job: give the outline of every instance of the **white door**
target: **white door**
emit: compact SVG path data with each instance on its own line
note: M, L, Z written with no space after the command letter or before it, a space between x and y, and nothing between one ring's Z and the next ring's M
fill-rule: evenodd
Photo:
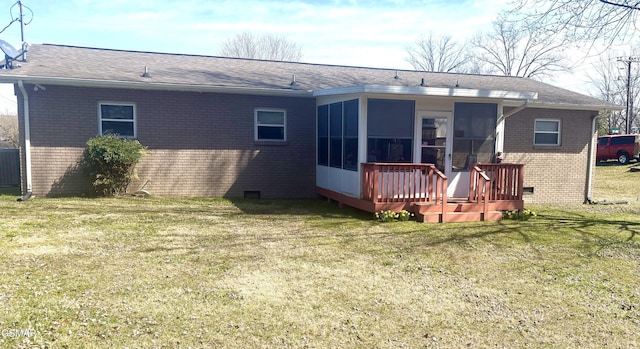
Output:
M452 113L448 112L424 111L419 111L417 114L415 139L417 148L414 154L416 154L414 161L417 163L428 163L435 164L436 167L450 179L452 171L451 161L452 145ZM451 196L454 191L450 184L447 195Z

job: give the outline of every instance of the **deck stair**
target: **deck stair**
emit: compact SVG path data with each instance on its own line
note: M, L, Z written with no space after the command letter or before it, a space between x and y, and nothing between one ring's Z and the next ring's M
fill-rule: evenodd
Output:
M411 210L415 215L417 221L427 223L456 222L498 221L502 219L502 212L497 209L497 204L490 202L488 204L488 209L486 214L483 213L483 204L475 202L470 202L465 198L450 198L446 205L446 217L442 218L442 207L440 204L428 203L412 203Z

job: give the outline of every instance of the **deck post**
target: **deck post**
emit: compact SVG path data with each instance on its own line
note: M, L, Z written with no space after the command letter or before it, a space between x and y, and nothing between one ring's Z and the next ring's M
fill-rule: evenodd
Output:
M486 220L487 216L488 218L489 206L489 200L488 196L491 191L491 182L486 180L483 180L484 194L482 197L483 203L483 218L481 219Z
M372 194L371 192L373 202L378 204L379 200L378 193L379 188L378 185L378 172L379 172L377 167L374 163L373 168L373 173L372 184L371 189L372 187Z
M524 176L523 165L519 165L517 169L518 170L518 174L517 193L517 200L522 200L523 196L523 190Z
M448 179L445 177L441 179L442 181L442 193L441 198L442 196L441 222L444 223L447 221L447 197Z
M468 198L469 202L473 202L477 199L477 195L476 174L476 168L475 166L471 166L470 172L469 189L469 191L468 189L469 194Z

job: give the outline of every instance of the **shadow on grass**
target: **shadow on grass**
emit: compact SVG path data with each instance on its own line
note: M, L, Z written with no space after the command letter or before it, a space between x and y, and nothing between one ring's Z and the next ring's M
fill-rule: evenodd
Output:
M335 203L322 199L229 199L230 202L244 213L254 215L308 215L319 216L329 218L351 218L365 220L372 220L373 214L347 206L340 207Z
M517 240L528 246L532 250L542 254L539 249L542 246L575 246L576 238L580 243L578 248L590 254L597 253L605 248L617 246L631 247L640 253L640 220L634 221L620 219L602 214L595 214L586 212L566 211L551 211L528 221L516 221L506 220L495 222L430 224L420 225L408 230L398 231L366 232L366 237L372 241L394 236L404 240L397 245L433 247L444 246L451 244L472 246L477 240L493 244L499 247L509 248L512 242Z
M405 231L395 232L385 232L365 233L368 239L383 238L385 235L389 237L403 239L402 243L408 246L439 247L451 244L462 245L473 245L474 241L480 240L497 242L496 238L502 236L511 236L515 239L516 237L527 243L533 242L530 232L524 231L520 225L506 224L499 222L484 222L482 223L462 223L426 224L416 223L418 228Z
M640 243L640 218L636 219L630 213L611 215L571 210L549 209L540 211L540 216L526 222L506 221L498 222L423 224L414 222L385 224L375 221L373 214L345 206L341 209L337 204L318 199L273 200L267 199L126 199L85 199L72 200L60 199L51 201L56 213L86 214L97 215L107 211L110 215L104 218L107 225L114 219L126 222L135 221L142 227L158 224L163 229L184 224L188 231L194 229L194 235L160 235L150 234L147 238L154 240L151 246L144 247L142 252L182 250L198 253L207 248L215 249L218 244L234 246L292 240L301 241L290 246L311 243L317 245L331 244L342 245L356 244L359 251L364 251L385 248L409 249L423 247L435 247L448 244L465 244L471 246L477 239L508 248L510 239L521 241L535 250L539 243L563 242L562 238L576 239L576 234L582 235L583 248L588 251L618 244L632 245ZM225 226L225 233L203 234L200 230L213 224ZM26 204L34 204L34 211L49 205L47 199L36 199ZM117 224L112 230L128 228L125 223L124 228ZM95 224L100 224L102 217L95 217ZM221 220L211 220L211 216L218 216Z
M599 233L603 225L610 224L617 226L618 223L604 220L557 219L553 217L544 217L540 221L516 222L458 223L438 224L422 224L414 222L385 224L376 222L371 219L360 221L352 219L339 219L328 222L315 222L304 224L299 227L290 226L288 230L274 233L267 224L250 232L236 233L231 231L223 236L198 236L191 242L175 242L184 237L179 235L171 236L167 245L167 236L150 237L151 246L147 246L139 251L145 253L169 252L187 255L196 258L204 251L215 250L227 250L230 254L221 259L257 260L264 257L265 252L274 248L283 252L285 256L298 257L305 259L314 258L307 248L345 249L341 254L346 256L356 252L373 255L392 253L405 254L421 253L431 248L466 247L473 249L478 243L494 245L496 249L507 250L524 246L539 258L548 259L547 246L556 246L561 249L569 247L582 251L589 256L594 256L604 249L619 246L629 246L629 242L637 241L637 232L631 230L627 240ZM576 232L568 234L558 229L570 229ZM579 244L575 246L576 233L584 238L578 238ZM361 223L352 230L354 223ZM556 236L552 234L564 234Z
M47 207L49 203L55 205L58 212L77 212L81 214L100 214L105 212L127 216L154 214L158 213L189 216L200 215L215 215L226 216L249 215L258 217L263 216L316 216L326 218L338 218L368 220L373 220L373 214L346 206L340 208L337 204L318 199L206 199L184 198L153 198L149 199L125 197L107 198L75 197L66 197L62 198L38 198L25 203L35 207L40 205Z
M587 252L589 256L602 256L604 251L614 248L620 253L623 251L635 251L630 256L636 256L640 259L640 237L638 237L640 230L640 222L603 217L586 213L570 212L565 211L560 215L545 215L549 228L557 227L564 229L570 229L582 237L583 249Z
M540 216L546 220L549 228L559 227L560 228L568 228L595 236L599 236L591 231L597 231L601 232L601 228L608 228L629 234L627 241L633 240L640 232L640 219L637 221L618 219L613 216L607 216L603 214L595 214L586 212L568 211L560 211L557 213L545 213Z

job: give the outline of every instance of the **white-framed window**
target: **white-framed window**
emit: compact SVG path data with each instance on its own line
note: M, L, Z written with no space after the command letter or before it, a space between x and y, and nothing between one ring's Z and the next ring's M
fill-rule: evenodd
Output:
M539 146L559 146L561 143L561 139L560 135L561 129L561 124L560 120L552 119L536 119L535 122L534 145Z
M255 125L254 132L256 141L286 141L286 110L282 109L261 108L257 108L254 110L255 120Z
M127 138L137 138L136 125L136 105L132 103L114 102L100 102L98 105L99 129L99 135L113 134Z

